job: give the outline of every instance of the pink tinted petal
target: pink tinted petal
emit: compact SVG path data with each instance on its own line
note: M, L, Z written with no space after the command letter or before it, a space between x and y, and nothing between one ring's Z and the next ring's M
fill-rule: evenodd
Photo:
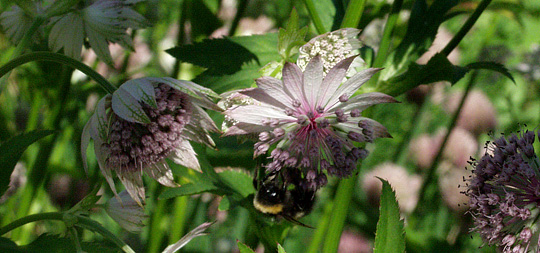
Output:
M240 93L248 96L254 99L267 104L280 108L286 108L286 107L281 101L288 98L290 101L290 98L283 93L279 94L275 94L272 96L265 92L263 89L259 88L249 88L251 89L247 89L240 91ZM276 96L284 95L278 99L279 98L275 96L278 95Z
M225 112L226 115L232 118L237 121L252 124L256 124L261 125L263 121L271 119L276 119L282 121L295 121L296 118L287 115L282 111L275 109L277 108L268 107L253 105L248 105L244 106L240 106L229 110Z
M337 106L333 107L330 111L340 108L344 111L349 112L354 109L358 109L362 111L369 107L373 105L384 103L400 103L396 99L389 95L383 93L375 92L366 93L355 96L351 98L346 102L342 103L338 103Z
M283 81L285 92L291 96L292 98L297 99L301 102L306 100L304 93L303 84L304 84L302 71L296 64L287 62L283 68Z
M334 95L336 91L342 82L346 74L349 67L353 61L356 56L352 56L336 64L333 68L329 70L328 74L325 77L321 89L319 89L318 94L317 106L321 106L325 107L328 103L329 99Z
M258 133L266 131L271 131L273 128L269 126L258 125L254 124L249 124L241 122L239 122L232 126L227 129L223 136L242 135L253 133Z
M379 68L372 68L364 70L359 72L350 78L337 89L328 100L328 105L333 105L339 101L339 97L343 95L350 97L366 82L376 73L382 69Z
M321 88L323 77L323 65L321 59L319 55L313 57L306 67L304 74L304 90L307 98L308 104L315 109L315 105L318 93Z

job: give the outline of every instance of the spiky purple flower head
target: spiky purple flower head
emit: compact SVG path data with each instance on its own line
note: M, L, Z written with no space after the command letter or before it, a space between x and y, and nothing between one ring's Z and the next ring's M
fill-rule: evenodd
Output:
M463 193L469 197L469 211L473 216L475 227L471 230L479 232L486 244L496 245L505 252L536 252L540 251L539 238L539 226L538 221L540 210L537 205L540 201L540 175L539 166L540 162L534 150L535 132L528 131L518 134L512 134L509 138L501 137L487 145L487 153L479 160L470 162L474 168L473 175L468 181L468 189Z
M258 156L266 153L274 146L270 156L273 161L267 165L267 172L278 171L284 168L300 168L306 183L306 188L317 189L326 184L326 174L342 178L349 176L356 167L357 160L367 157L367 151L354 145L355 142L370 142L379 137L389 137L386 128L376 121L360 116L363 110L374 104L397 102L390 96L377 92L353 95L378 69L371 68L361 71L345 81L344 80L350 65L356 57L349 57L338 63L324 75L321 57L315 56L309 62L303 72L295 63L286 63L283 68L282 80L271 77L263 77L256 80L258 88L244 90L239 93L255 99L256 103L244 105L237 105L226 110L225 114L234 124L226 130L225 135L240 135L258 133L259 137L255 147L254 155Z
M176 163L197 170L201 169L189 140L215 146L207 131L219 131L208 115L201 107L220 110L208 97L218 96L210 90L191 82L166 78L141 78L128 81L122 85L111 95L107 95L99 101L95 113L84 128L82 137L81 150L86 169L86 149L90 140L94 139L94 147L99 166L111 188L115 191L112 175L114 171L126 188L131 197L138 203L146 197L141 175L143 171L163 185L171 187L179 186L174 182L172 173L164 158L170 158Z

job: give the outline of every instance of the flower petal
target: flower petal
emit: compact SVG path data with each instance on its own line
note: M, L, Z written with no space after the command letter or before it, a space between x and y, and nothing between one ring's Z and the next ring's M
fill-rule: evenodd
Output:
M289 116L282 111L276 109L272 107L265 106L249 105L244 106L239 106L226 111L225 114L235 120L246 123L252 124L256 124L261 125L263 121L273 119L288 122L292 121L296 121L296 118Z
M176 252L184 246L194 238L200 236L205 235L204 231L214 223L215 223L215 221L213 222L206 222L200 225L181 238L181 239L174 244L167 246L163 252L164 253L172 253Z
M188 168L193 169L199 172L201 172L200 164L199 163L194 150L190 143L186 140L181 142L175 152L170 155L170 158L176 163L184 166Z
M334 95L336 91L342 82L346 74L349 67L353 61L356 56L346 58L346 59L336 64L333 68L329 70L328 74L324 78L322 86L318 93L318 100L316 106L320 106L325 107L329 104L328 102L330 98Z
M155 91L154 86L151 81L146 78L139 78L137 79L129 80L120 86L117 90L124 90L132 96L139 101L142 101L148 105L154 107L152 108L157 108L155 97Z
M323 77L323 65L319 54L311 59L306 68L304 72L304 91L306 95L307 99L309 105L315 108L316 99L318 94L317 94L321 88Z
M144 168L143 169L147 175L153 178L161 184L168 187L176 187L180 186L174 181L174 178L171 170L169 166L165 160L162 161L157 163L152 166L148 166Z
M250 124L242 122L239 122L232 126L227 129L223 136L242 135L253 133L258 133L266 131L271 131L273 128L269 126L260 125L254 124Z
M254 99L267 104L280 108L286 108L286 106L281 102L273 96L265 92L263 89L259 88L249 88L241 91L240 92L240 93L248 96ZM278 94L278 96L283 95L290 99L290 97L286 96L285 93ZM283 96L282 99L284 98Z
M131 122L142 123L150 123L150 120L142 108L139 98L134 96L127 90L122 88L123 84L119 89L114 92L112 96L112 108L115 113L120 117L126 120Z
M283 85L286 93L290 95L293 99L297 99L301 102L306 100L305 98L303 86L304 82L303 79L303 75L302 71L296 64L287 62L283 68Z
M141 206L145 199L145 191L142 179L141 171L136 171L134 172L121 169L116 169L118 178L120 179L129 195ZM141 201L142 198L142 202Z
M329 99L327 105L333 105L339 101L339 96L345 95L350 98L356 91L376 73L382 69L378 68L368 68L370 69L363 70L359 72L350 78L341 85L332 95Z
M330 109L335 109L341 108L344 111L348 112L354 109L358 109L362 111L369 107L373 105L384 103L400 103L396 99L389 95L383 93L377 92L368 93L360 94L351 98L346 102L342 103L338 103L336 107Z
M292 102L294 98L287 94L284 90L282 81L273 77L268 77L267 76L256 79L257 86L261 89L271 97L283 104L289 107L292 107Z

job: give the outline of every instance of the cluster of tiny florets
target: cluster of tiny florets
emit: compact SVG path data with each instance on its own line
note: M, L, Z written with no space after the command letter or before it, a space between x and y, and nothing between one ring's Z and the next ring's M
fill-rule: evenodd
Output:
M468 188L465 193L469 198L470 213L473 217L475 226L473 230L480 233L485 242L491 245L497 245L505 252L520 252L531 251L538 252L539 248L538 226L537 221L539 212L538 203L540 203L540 182L539 161L533 146L535 135L531 130L519 135L513 134L508 138L502 137L487 145L488 151L480 160L471 162L474 168L473 175L468 181Z
M310 59L318 55L320 56L323 63L323 68L325 75L334 66L339 62L358 53L355 50L359 48L361 45L360 41L356 38L360 30L352 29L342 29L335 31L316 37L299 49L300 53L297 62L298 66L304 70L310 60Z
M144 110L152 122L147 124L143 124L127 121L113 114L109 135L109 141L108 145L110 153L109 157L107 161L110 167L127 170L141 169L159 162L168 156L173 150L177 148L184 138L182 134L184 127L189 121L190 117L190 104L188 96L183 93L164 84L159 84L155 88L157 107L155 108L146 104L142 104Z

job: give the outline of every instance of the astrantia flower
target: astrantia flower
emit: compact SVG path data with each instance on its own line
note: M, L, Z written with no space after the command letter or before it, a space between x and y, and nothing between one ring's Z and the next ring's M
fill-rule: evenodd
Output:
M540 184L539 159L535 153L533 145L535 138L534 132L527 131L519 135L513 134L508 138L501 137L488 145L488 151L480 160L472 162L474 168L473 175L469 180L468 188L465 193L469 198L470 213L473 217L475 226L473 230L479 232L483 239L490 245L497 245L505 252L536 252L540 251L539 238L539 226L538 221L540 210L537 205L540 201Z
M283 168L301 168L309 188L316 189L327 183L325 172L340 177L349 176L356 167L356 161L367 156L367 151L354 146L353 142L371 142L378 137L388 137L389 135L385 127L373 120L361 116L361 112L369 106L382 103L396 102L393 97L380 93L369 93L352 96L378 69L368 69L360 72L343 83L347 70L355 57L348 58L338 63L324 77L321 57L316 56L309 63L303 73L296 64L286 63L283 68L283 81L272 77L263 77L256 80L258 88L243 90L242 94L252 97L258 103L235 106L225 111L225 115L233 120L234 124L226 130L225 135L238 135L259 133L259 140L255 145L254 155L258 156L267 152L272 145L277 146L271 153L272 162L267 165L268 171L277 171Z
M127 28L136 29L142 28L146 26L146 22L143 16L136 12L131 8L133 4L142 0L97 0L80 10L75 10L58 17L52 18L52 28L49 37L49 43L53 51L58 51L63 48L65 54L76 59L80 59L83 43L86 39L91 47L99 58L109 65L113 65L113 61L108 46L108 42L118 43L125 48L132 49L133 45L131 38L126 32Z
M128 231L133 232L137 232L141 230L145 225L145 223L149 216L145 213L143 207L132 198L127 191L123 191L118 194L118 198L111 198L105 206L105 210L110 217L117 222L120 226Z
M174 162L196 170L201 170L194 151L188 140L204 143L210 146L215 146L207 131L219 131L208 115L201 107L219 110L217 106L209 100L208 96L218 96L210 90L191 82L167 78L141 78L128 81L122 85L111 95L107 95L99 101L95 113L86 125L83 131L81 147L83 159L86 167L86 149L90 140L94 139L94 147L100 169L113 190L115 191L112 173L116 173L133 199L139 203L146 196L141 176L143 171L163 185L171 187L178 186L173 180L172 172L164 158L170 157Z
M356 55L359 53L358 49L364 45L357 37L360 32L360 30L352 28L344 28L338 30L326 33L313 38L306 44L299 48L299 55L297 60L297 64L303 71L311 59L318 55L321 57L324 73L327 74L330 69L338 63L345 59ZM363 60L359 57L354 59L357 62L363 62ZM352 70L356 64L353 64Z

